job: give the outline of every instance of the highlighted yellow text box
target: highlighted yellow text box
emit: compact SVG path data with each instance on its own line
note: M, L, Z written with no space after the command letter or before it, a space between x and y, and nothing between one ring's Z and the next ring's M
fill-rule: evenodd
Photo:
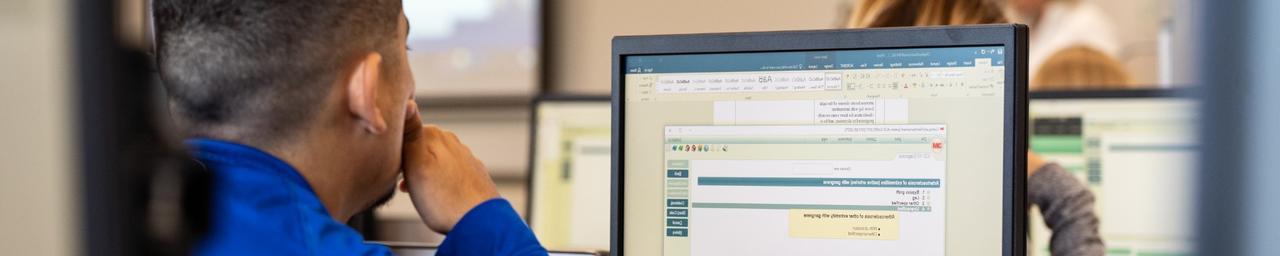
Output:
M795 238L822 238L872 240L897 240L899 235L899 219L896 211L846 210L828 210L792 209L789 213L789 236Z

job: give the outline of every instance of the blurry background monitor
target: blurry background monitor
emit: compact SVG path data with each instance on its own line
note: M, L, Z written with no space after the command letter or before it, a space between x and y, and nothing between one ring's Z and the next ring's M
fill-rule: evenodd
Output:
M609 246L610 143L611 103L609 97L554 98L538 98L533 105L533 127L530 172L530 197L528 214L530 226L546 248L557 249L607 250Z
M1194 187L1191 179L1196 162L1195 126L1198 112L1194 99L1181 97L1177 91L1159 90L1135 90L1131 91L1093 91L1032 93L1030 104L1030 147L1048 161L1058 163L1085 183L1097 197L1096 210L1100 219L1100 232L1106 244L1108 255L1185 255L1191 253ZM1044 225L1039 209L1030 211L1030 255L1049 255L1050 231Z
M459 1L437 0L404 1L404 10L410 24L410 33L408 38L409 60L417 83L416 94L432 98L514 96L529 96L536 90L540 25L540 5L538 0L475 0Z

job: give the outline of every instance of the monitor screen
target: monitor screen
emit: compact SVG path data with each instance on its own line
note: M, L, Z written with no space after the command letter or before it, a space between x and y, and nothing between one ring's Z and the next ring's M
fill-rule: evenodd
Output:
M1030 148L1048 162L1056 162L1090 188L1096 199L1095 210L1100 220L1099 230L1109 252L1136 255L1192 255L1193 227L1194 169L1196 165L1196 105L1193 99L1169 97L1098 97L1094 98L1032 98L1029 108L1031 117ZM1037 210L1030 212L1030 255L1049 255L1050 233Z
M986 46L623 56L621 66L624 86L623 187L625 248L631 255L1001 255L1003 238L1006 147L1006 88L1013 86L1004 61L1014 59L1003 45Z
M533 144L530 181L529 223L544 247L555 249L609 250L609 195L611 174L610 169L610 146L611 104L608 98L602 97L597 99L540 100L535 104Z

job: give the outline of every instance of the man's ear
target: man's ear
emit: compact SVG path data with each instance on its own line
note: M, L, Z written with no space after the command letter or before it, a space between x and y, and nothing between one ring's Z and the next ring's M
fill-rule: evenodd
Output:
M357 118L367 131L375 134L385 132L388 126L377 104L378 91L381 83L380 70L382 59L381 55L377 53L370 53L359 60L352 74L346 84L349 111Z

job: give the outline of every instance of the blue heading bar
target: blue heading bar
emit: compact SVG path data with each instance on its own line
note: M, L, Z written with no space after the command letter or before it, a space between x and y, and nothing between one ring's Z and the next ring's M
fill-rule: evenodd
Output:
M1003 46L990 46L988 47L960 47L869 50L798 51L782 52L658 55L627 56L624 60L627 74L672 73L766 71L824 70L907 68L969 67L976 66L975 59L990 59L991 66L1003 66L1005 58Z

